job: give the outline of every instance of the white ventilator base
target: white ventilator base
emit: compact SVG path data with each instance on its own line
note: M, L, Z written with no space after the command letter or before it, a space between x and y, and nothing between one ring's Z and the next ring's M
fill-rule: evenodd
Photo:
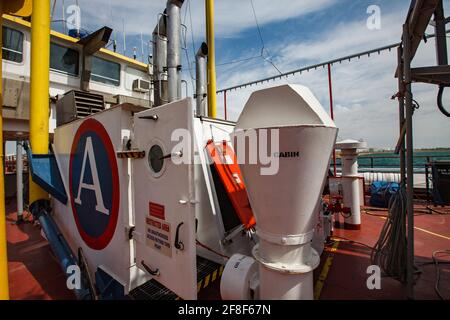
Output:
M343 202L344 206L351 209L351 214L345 218L345 227L353 229L359 229L361 224L360 201L360 196L358 166L358 149L366 148L366 143L354 140L347 140L336 144L336 148L341 150L342 168Z
M313 271L301 274L295 274L283 273L267 268L261 264L259 268L260 292L260 300L313 300Z
M258 267L258 263L253 258L239 254L234 254L228 261L224 269L221 280L220 289L222 300L249 300L255 297L251 293L251 282L257 277Z

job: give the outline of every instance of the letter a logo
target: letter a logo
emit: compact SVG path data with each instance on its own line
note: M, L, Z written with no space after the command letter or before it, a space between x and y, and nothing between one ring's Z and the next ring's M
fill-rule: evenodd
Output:
M102 213L109 215L109 210L105 206L103 200L97 169L93 147L92 142L92 138L88 137L86 140L86 145L83 158L81 173L80 181L78 190L77 197L74 201L78 204L82 205L81 196L82 188L87 189L94 191L96 199L96 210ZM86 166L87 159L89 159L89 163L93 180L93 184L89 184L84 182Z

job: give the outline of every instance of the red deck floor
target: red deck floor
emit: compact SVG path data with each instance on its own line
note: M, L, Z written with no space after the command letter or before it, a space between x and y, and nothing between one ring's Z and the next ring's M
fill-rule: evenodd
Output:
M15 210L15 202L11 201L7 206L7 228L9 281L10 299L29 299L38 300L61 299L75 299L73 293L67 289L65 276L61 268L53 254L48 243L41 235L39 226L35 226L31 223L27 223L19 225L14 224L17 216Z
M14 201L7 205L7 228L10 293L11 299L73 299L74 295L65 286L65 276L54 257L48 244L41 236L39 227L29 223L17 226L13 224L16 218ZM365 284L369 275L365 272L370 264L370 249L364 245L340 240L336 252L331 252L331 247L327 248L322 257L321 264L315 271L316 289L320 282L319 278L323 279L323 285L318 299L328 300L333 299L406 299L406 292L404 286L397 281L390 278L383 278L381 282L381 290L369 290ZM415 236L415 250L417 262L432 262L431 256L434 250L450 249L450 215L442 215L434 214L417 216L415 222L416 231ZM381 217L362 214L362 231L351 231L336 229L334 235L362 243L372 247L376 242L385 220ZM415 287L416 299L438 299L434 290L435 278L435 268L433 264L420 267L423 272ZM450 298L450 269L448 264L441 266L441 273L440 290L445 297ZM219 296L218 292L219 286L215 284L200 294L201 299L215 298ZM333 259L327 259L331 254ZM449 255L445 259L450 260ZM329 268L324 267L327 263Z
M328 300L333 299L406 299L406 289L401 283L391 278L383 277L381 281L381 290L368 290L366 283L368 278L367 267L371 265L370 259L371 249L366 246L373 247L378 239L380 231L386 221L383 217L370 215L362 212L362 231L352 231L340 229L336 229L333 235L358 242L339 241L337 252L331 253L329 247L322 257L320 266L316 271L316 275L323 271L323 266L328 256L333 254L333 260L320 295L320 299ZM434 290L436 276L434 264L420 265L424 262L432 262L432 253L437 250L450 250L450 215L442 215L436 214L430 215L424 214L415 217L415 254L416 262L422 272L415 285L415 299L439 299ZM448 264L439 264L441 276L439 288L443 296L450 300L450 268ZM439 256L439 260L450 261L450 254L443 257ZM379 215L384 212L370 212Z

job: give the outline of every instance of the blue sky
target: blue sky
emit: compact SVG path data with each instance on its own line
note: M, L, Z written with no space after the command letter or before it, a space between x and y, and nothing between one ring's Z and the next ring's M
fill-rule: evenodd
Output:
M254 6L266 49L275 65L283 72L357 52L397 42L400 40L402 26L410 4L410 0L358 0L253 0ZM349 63L333 66L333 76L336 122L340 130L339 138L364 138L369 146L377 148L393 148L397 142L398 131L396 102L389 99L396 91L396 80L393 75L396 65L396 52L391 52ZM258 34L250 0L216 0L216 52L218 80L218 89L277 74L277 70L261 57L240 63L220 65L227 62L260 55L262 45ZM158 13L164 10L166 0L143 1L139 0L80 0L82 28L93 31L104 25L111 26L115 31L112 37L117 39L119 52L123 53L123 26L125 26L127 55L132 57L133 47L137 47L138 59L146 60L152 31L156 23ZM416 147L450 147L450 122L439 113L435 103L437 89L433 86L419 84L414 86L415 98L421 105L414 118ZM314 92L325 109L329 109L328 87L326 70L318 70L306 74L248 89L228 93L228 113L232 120L236 120L251 92L259 88L287 83L298 83L308 86ZM189 94L194 89L189 67L193 68L194 52L204 39L205 29L204 0L185 0L181 17L187 28L187 56L183 55L184 78L189 82ZM433 40L420 48L414 63L418 66L433 65L435 61ZM369 30L366 23L369 16L366 9L371 5L378 5L381 10L381 30ZM60 20L62 16L62 0L57 0L52 20ZM223 96L218 96L219 116L223 114ZM61 22L54 22L52 28L61 31ZM450 0L444 0L446 11L450 14ZM76 4L76 0L64 0L65 6ZM141 32L144 45L144 57L141 56ZM432 27L427 32L434 33Z

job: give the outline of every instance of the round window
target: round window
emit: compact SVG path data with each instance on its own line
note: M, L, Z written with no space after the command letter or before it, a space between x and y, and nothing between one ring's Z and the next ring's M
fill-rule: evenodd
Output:
M151 169L155 174L159 174L163 168L164 164L164 154L163 149L158 145L156 144L151 147L149 151L148 158L149 165Z

